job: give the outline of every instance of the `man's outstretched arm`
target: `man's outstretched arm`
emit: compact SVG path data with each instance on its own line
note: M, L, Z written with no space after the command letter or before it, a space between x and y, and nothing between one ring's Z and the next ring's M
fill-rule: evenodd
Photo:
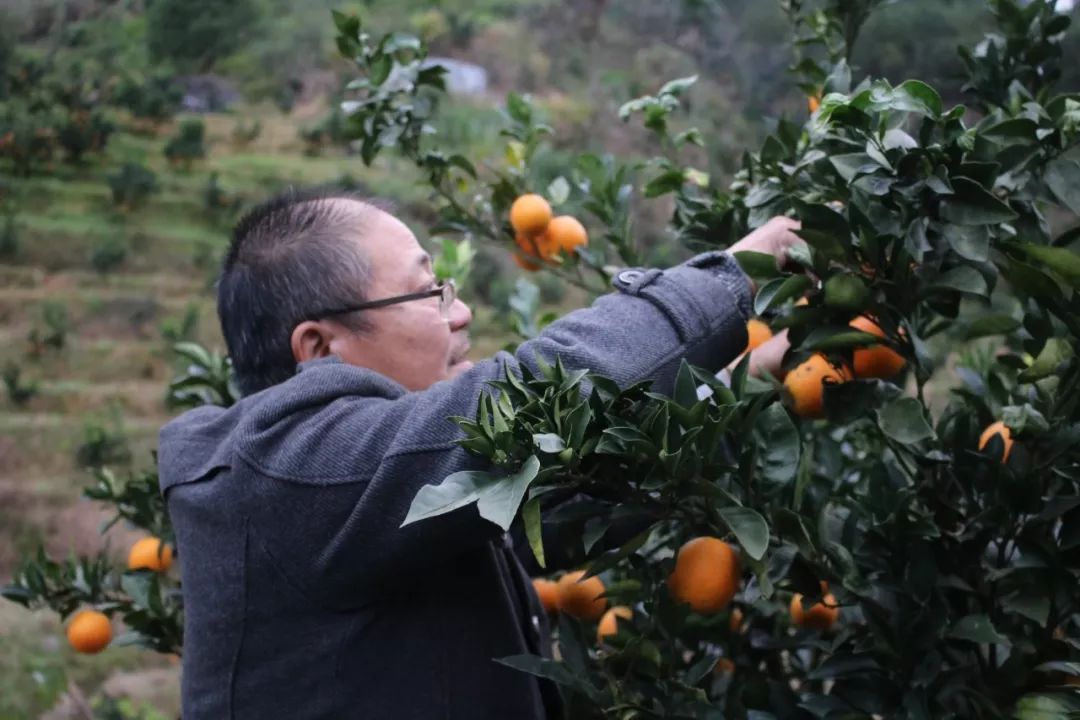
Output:
M630 269L615 277L616 292L598 299L591 307L568 314L512 354L502 353L452 380L440 382L426 390L404 394L390 392L388 382L369 371L339 363L319 364L289 382L271 407L258 411L262 420L249 430L242 453L264 475L284 481L282 492L296 491L300 503L304 486L319 485L322 517L313 531L310 519L300 519L285 502L277 514L276 553L295 567L301 566L313 587L338 588L337 597L355 597L421 565L439 563L498 534L498 527L480 518L473 505L402 528L401 524L418 490L463 469L486 469L486 462L456 445L462 431L447 418L474 415L480 394L507 371L520 372L522 366L535 369L537 355L551 362L557 357L570 369L588 369L625 385L649 378L661 392L669 392L682 359L716 371L745 348L751 286L729 254L710 253L668 270ZM389 388L385 397L372 397L371 388L381 382ZM355 395L347 387L362 377ZM787 226L773 230L791 234Z

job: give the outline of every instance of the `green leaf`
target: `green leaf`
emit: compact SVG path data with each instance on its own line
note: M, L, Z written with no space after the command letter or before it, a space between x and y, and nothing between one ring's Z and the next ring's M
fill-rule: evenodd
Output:
M508 94L506 102L507 111L512 120L525 125L531 124L532 120L532 107L526 100L516 93L512 92Z
M148 571L125 572L121 578L121 588L126 594L130 596L135 606L144 609L149 607L149 601L152 578L152 573Z
M1021 435L1028 433L1035 435L1041 435L1050 432L1050 423L1044 415L1033 407L1026 405L1008 405L1001 408L1001 421L1008 425L1010 430Z
M547 192L548 198L553 206L559 206L566 202L569 197L571 188L569 183L565 177L559 176L548 185Z
M1028 255L1038 260L1063 277L1075 288L1080 289L1080 254L1063 247L1054 247L1038 245L1023 245L1020 249Z
M754 302L755 313L761 315L788 300L800 297L811 287L812 283L810 279L803 275L794 275L784 278L777 278L765 284L758 292Z
M597 575L614 567L641 548L649 538L653 532L656 525L652 525L638 534L618 548L608 551L588 564L588 575Z
M857 176L874 171L879 167L867 153L854 153L829 156L830 162L844 181L850 184Z
M995 335L1003 335L1013 332L1021 326L1021 322L1012 316L1003 314L995 314L981 317L966 324L964 335L968 340Z
M1033 669L1037 672L1059 672L1075 676L1080 676L1080 662L1056 661L1051 661L1040 664Z
M1076 214L1080 216L1080 161L1065 157L1061 157L1047 165L1043 178L1047 186L1060 203Z
M989 233L986 226L967 226L948 224L942 228L942 233L953 250L964 259L976 262L985 262L989 257L990 242Z
M553 454L560 452L566 448L565 444L562 438L558 435L554 433L545 433L541 434L533 434L533 440L535 445L541 452Z
M787 485L793 481L800 462L801 445L799 432L788 414L779 403L773 403L760 413L755 422L755 427L760 437L760 446L762 450L759 456L762 468L762 476L767 480L778 485Z
M411 524L415 522L447 513L477 501L480 491L498 482L499 478L489 472L479 471L462 471L450 475L437 485L426 485L419 490L413 500L408 513L401 527Z
M448 164L457 167L465 172L471 177L475 179L477 176L477 172L472 162L462 155L458 154L454 154L447 158Z
M1039 128L1037 123L1029 118L1013 118L996 124L982 131L982 136L990 138L999 138L1011 144L1016 144L1021 142L1032 143L1038 142L1037 132Z
M757 185L751 190L745 199L745 205L749 208L755 208L768 205L784 195L780 188L770 185ZM679 176L681 181L682 176L680 172Z
M718 512L734 534L743 548L753 560L761 560L768 548L769 540L769 528L764 518L756 511L749 508L733 506L719 508Z
M1018 216L1011 208L985 189L979 183L965 177L953 177L952 182L955 191L953 195L943 196L940 211L942 219L960 225L996 225L1014 220Z
M859 653L857 654L839 654L831 655L808 675L809 679L817 680L831 678L853 676L860 676L864 677L869 674L881 673L882 667L871 653Z
M540 508L540 496L535 496L525 503L522 513L527 540L539 567L546 568L545 557L542 534L542 524Z
M817 253L819 262L843 257L851 236L851 230L846 217L823 204L812 204L793 198L791 202L802 224L801 228L796 234L803 238Z
M976 270L969 266L963 265L952 268L941 275L934 281L932 287L937 288L955 290L971 294L986 296L988 288L985 278Z
M864 175L850 184L852 188L872 196L881 197L889 194L891 188L897 181L893 178L885 177L877 175Z
M710 654L705 654L690 667L686 672L684 681L689 686L695 686L708 676L719 660L718 656Z
M356 16L351 16L335 10L332 14L333 21L338 32L347 36L353 37L359 32L360 26L360 19Z
M787 253L787 261L808 269L812 269L814 265L814 261L813 252L809 244L804 242L789 246Z
M771 254L752 251L741 251L733 254L744 273L753 278L772 278L781 274L775 256Z
M904 248L915 262L921 262L926 252L931 251L933 247L928 240L926 231L927 223L927 218L918 218L909 225L904 238Z
M999 634L986 614L979 614L966 616L954 624L947 633L948 637L984 644L992 643L997 644L1009 644L1008 639Z
M927 84L917 80L907 80L893 90L894 96L901 102L895 103L898 109L914 112L937 118L942 112L942 102L939 94Z
M1047 274L1040 269L1010 257L1008 262L1001 270L1014 290L1022 294L1026 294L1043 303L1052 306L1059 306L1065 303L1063 292L1057 283Z
M1025 383L1033 382L1057 373L1060 367L1074 357L1074 349L1066 338L1053 337L1048 340L1031 366L1019 374L1018 380Z
M891 438L903 444L911 444L935 437L934 432L926 420L923 406L917 399L903 397L895 400L877 411L878 423L882 431Z
M422 44L420 40L416 37L407 33L396 32L386 37L382 44L382 50L387 53L398 53L403 50L411 51L415 53L421 50Z
M643 189L645 196L649 198L654 198L669 193L677 191L683 186L685 179L683 171L679 169L671 169L662 173L648 182Z
M676 378L673 395L673 399L676 403L684 408L689 409L699 402L697 391L698 384L692 371L689 364L684 359L680 365Z
M694 75L672 80L664 84L659 90L658 95L672 95L677 97L683 93L696 83L698 79L698 75Z
M537 656L525 654L495 659L495 662L506 666L553 682L560 685L580 690L589 696L596 696L596 690L587 683L586 676L574 674L564 665L553 660Z
M369 68L369 80L375 86L381 86L388 78L393 68L393 59L391 55L384 54L375 57L371 62Z
M1046 626L1050 610L1049 597L1039 588L1019 591L1002 599L1002 607L1009 612L1019 614L1032 620L1042 627Z
M824 95L832 93L849 93L851 89L852 76L851 69L847 62L842 58L832 69L829 75L824 82L822 91Z
M1014 717L1018 720L1065 720L1069 718L1075 718L1077 711L1080 711L1080 698L1076 698L1076 692L1065 692L1055 693L1046 692L1026 695L1018 701Z
M798 347L799 351L818 351L827 352L838 351L856 347L864 347L879 344L881 339L876 336L854 329L849 326L821 326L810 332Z
M497 525L505 531L508 531L521 505L522 500L529 486L536 479L540 466L539 459L534 455L528 458L518 472L479 489L477 503L479 514Z
M879 379L861 379L840 383L825 383L823 396L826 416L833 423L846 424L861 418L870 412L899 397L902 391L895 385Z

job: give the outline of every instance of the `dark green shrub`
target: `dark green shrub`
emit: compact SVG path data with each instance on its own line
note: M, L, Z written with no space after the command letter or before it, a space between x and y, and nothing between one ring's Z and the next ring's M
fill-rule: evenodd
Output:
M141 77L128 75L121 79L113 95L113 103L128 110L137 118L149 120L156 124L171 119L179 106L182 96L181 92L170 75L162 73L156 73L147 77Z
M12 404L18 407L23 407L39 392L39 384L35 381L26 381L21 378L22 369L17 363L10 361L6 364L3 373L3 379L8 397Z
M114 270L121 266L126 259L129 251L129 243L120 235L111 235L94 243L90 250L89 261L91 267L101 274L105 274Z
M104 112L98 109L76 109L68 111L64 119L56 130L57 141L66 153L66 158L71 162L81 162L85 154L102 152L115 128L114 124L107 118Z
M236 147L241 148L246 147L256 140L260 136L262 129L261 123L256 119L247 124L243 119L237 121L232 130L231 135L232 144Z
M15 258L19 255L20 247L16 217L13 212L4 213L2 221L0 221L0 258L7 260L11 260Z
M164 153L171 166L180 166L189 170L193 162L206 157L207 151L205 144L205 124L199 119L186 119L180 123L177 133L166 145Z
M124 164L118 171L108 176L108 183L111 189L113 204L123 209L130 210L142 204L151 195L159 191L156 174L141 164L128 162Z
M70 324L66 306L60 301L47 301L41 304L41 325L35 325L31 330L27 339L30 346L29 354L33 357L38 357L48 350L60 351L65 348L67 335L70 330Z
M75 462L79 468L98 468L113 464L125 464L130 462L132 456L127 437L119 413L114 409L109 419L97 418L88 421L84 426L84 438L75 453Z

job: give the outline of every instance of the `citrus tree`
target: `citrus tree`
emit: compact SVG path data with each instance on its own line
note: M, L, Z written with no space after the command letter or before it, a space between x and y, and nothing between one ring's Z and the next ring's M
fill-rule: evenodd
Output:
M366 33L358 18L338 16L339 46L363 71L346 112L366 162L391 146L425 170L442 204L443 229L506 245L528 270L543 267L587 288L603 289L615 264L636 264L641 254L630 223L632 202L670 195L675 234L691 248L723 247L777 214L799 217L807 247L794 257L802 272L778 272L771 259L746 254L738 259L758 281L756 335L786 328L791 345L781 378L751 379L743 362L727 383L685 366L668 397L554 365L523 377L509 375L482 399L476 418L461 419L464 447L493 461L495 472L458 474L416 496L407 524L475 502L481 515L509 530L519 512L538 564L544 565L546 525L572 527L559 536L588 556L619 521L632 520L641 529L630 541L591 557L585 570L536 587L558 616L558 660L517 656L501 662L560 683L578 714L623 717L935 717L1064 716L1080 709L1069 680L1077 675L1078 439L1078 257L1074 231L1052 238L1045 210L1078 213L1077 96L1051 94L1067 19L1046 2L991 4L1001 30L965 54L974 109L944 107L938 92L914 79L897 85L856 77L847 60L859 28L878 2L785 3L796 32L798 84L809 94L811 115L803 124L783 120L725 190L680 159L684 147L705 142L693 128L676 131L676 109L695 79L675 80L621 108L622 118L640 117L664 152L639 166L588 154L547 188L534 188L530 167L551 131L522 97L507 99L507 166L487 168L443 151L427 134L443 85L414 38ZM576 230L568 244L539 190L556 204L583 210L602 234L591 243ZM581 506L558 503L569 494L591 498Z
M556 362L497 382L471 418L460 418L464 448L492 460L493 472L456 474L418 493L406 524L476 501L481 515L510 531L521 527L539 568L556 555L582 558L581 567L535 582L538 594L556 618L557 658L522 656L498 660L561 685L572 717L890 717L1066 717L1080 711L1076 680L1080 675L1080 361L1080 258L1076 230L1053 234L1046 212L1073 223L1080 210L1080 99L1052 92L1068 19L1043 0L991 2L1000 30L964 54L972 108L946 108L935 90L916 79L896 85L860 76L848 63L859 29L879 2L872 0L785 1L797 48L792 74L809 99L810 117L781 121L727 186L685 160L708 139L680 122L679 107L696 79L680 78L622 106L619 115L650 130L659 152L646 163L584 152L552 182L536 170L553 143L538 106L513 93L507 98L504 151L496 158L470 159L443 148L431 125L444 94L443 69L425 63L424 44L409 35L370 33L359 18L335 13L339 50L358 67L343 121L365 164L394 151L422 169L439 210L443 274L463 272L476 242L502 245L526 271L546 271L593 293L605 292L617 267L641 264L649 249L633 224L637 207L659 199L672 208L672 234L690 250L722 248L777 214L798 217L806 243L786 269L750 252L737 258L757 284L750 344L786 329L790 346L779 377L752 377L745 358L725 380L685 365L667 394L643 384L627 387ZM134 476L125 486L102 469L89 493L147 532L150 564L118 572L104 558L55 562L42 555L27 559L4 596L68 615L80 608L121 616L137 641L160 651L179 652L182 622L178 583L167 571L171 535L153 472ZM234 402L227 359L184 345L191 368L171 389L176 406ZM105 626L94 620L68 632L93 649ZM521 316L520 331L533 334L543 321ZM516 314L535 313L536 303L521 302Z
M160 653L178 655L182 652L183 600L177 573L172 568L175 557L174 535L160 491L156 469L133 471L124 479L106 467L91 467L94 482L84 490L84 497L103 503L113 511L113 516L101 529L102 534L121 521L145 533L128 548L125 566L116 567L107 548L93 556L71 557L59 560L50 557L42 550L24 559L11 582L0 589L1 596L32 609L50 608L67 621L67 639L75 650L95 654L112 644L141 646ZM205 404L232 405L238 396L228 358L193 343L178 343L173 348L185 368L170 384L165 400L170 409L187 409ZM114 640L112 617L122 620L126 632Z

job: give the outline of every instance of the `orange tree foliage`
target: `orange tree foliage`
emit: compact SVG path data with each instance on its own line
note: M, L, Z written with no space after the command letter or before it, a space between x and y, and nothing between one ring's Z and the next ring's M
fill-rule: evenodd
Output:
M974 113L944 106L936 91L915 79L897 85L858 76L847 63L857 32L879 0L784 1L796 34L796 84L821 102L803 123L782 120L727 187L680 160L687 146L707 143L698 131L678 128L678 109L695 78L677 79L621 108L623 120L641 119L665 152L645 164L584 152L558 178L540 180L535 161L549 151L551 132L530 102L512 93L507 100L504 159L484 164L442 149L430 126L444 91L442 68L425 65L423 43L407 35L372 36L357 18L335 13L339 50L358 65L345 125L366 164L393 150L423 169L440 207L438 231L518 251L508 209L519 195L539 191L555 208L586 221L590 243L542 260L544 269L586 289L603 292L615 267L640 263L642 245L632 226L635 206L661 196L674 204L673 231L691 249L721 248L778 213L799 217L807 247L792 259L808 273L779 271L769 259L748 254L737 258L759 282L754 311L776 331L786 327L792 344L785 370L819 354L848 367L857 349L885 344L906 362L899 378L848 378L823 388L823 419L794 416L783 404L780 378L753 379L742 362L726 384L690 365L681 369L671 398L555 365L498 382L472 418L460 418L464 448L492 460L493 472L456 476L437 493L430 486L417 495L406 522L420 521L451 506L477 500L482 515L506 528L521 514L532 551L544 565L543 523L563 524L605 589L604 605L631 609L598 641L592 613L559 614L557 660L522 655L498 661L559 683L572 717L825 718L1067 717L1080 709L1073 681L1080 672L1080 296L1080 263L1074 230L1053 237L1044 211L1080 214L1080 101L1052 91L1062 58L1058 41L1069 20L1043 1L994 0L999 31L964 55ZM145 645L178 650L182 623L176 582L158 574L116 573L101 559L58 564L42 556L28 559L4 595L28 605L48 605L67 615L84 604L122 614ZM732 603L702 615L673 599L669 583L678 547L699 536L720 538L738 549L739 587ZM194 371L173 386L177 405L232 402L227 360L188 346ZM128 520L168 539L167 521L149 473L127 490L108 483L94 492ZM614 520L641 528L628 542L597 553ZM979 439L995 420L1010 429L1009 453L999 433ZM569 495L586 496L585 512L551 501ZM883 337L850 326L860 316L870 316Z
M587 572L603 576L609 603L633 607L633 617L596 649L591 626L562 614L558 626L559 660L522 656L500 661L563 686L575 715L622 717L949 717L1064 716L1080 707L1064 679L1077 673L1080 548L1080 363L1080 261L1073 232L1052 238L1044 210L1080 211L1077 96L1051 93L1061 56L1057 41L1069 21L1046 2L992 4L1001 30L965 56L977 121L962 107L946 108L936 90L915 79L898 84L856 77L846 60L858 29L878 2L864 2L787 3L800 50L794 73L821 103L803 124L783 120L725 190L678 159L684 146L706 142L693 128L675 133L677 109L695 78L677 79L621 108L624 120L640 116L666 153L641 167L586 153L545 189L553 204L586 211L603 241L547 264L567 280L600 290L615 264L633 264L640 255L629 218L631 202L664 196L674 199L673 229L690 248L723 247L778 213L799 217L807 247L793 259L807 272L779 272L768 257L740 256L743 266L760 281L754 310L791 339L785 370L817 354L850 368L856 350L885 343L908 367L906 379L855 378L827 384L820 421L791 416L775 379L754 380L741 364L727 386L695 368L684 366L671 399L560 366L505 378L462 425L464 447L493 461L495 471L457 476L417 494L408 523L469 501L506 529L520 511L535 555L543 564L542 522L573 522L587 553L618 519L640 522L643 531L621 547L590 558ZM509 168L478 171L473 161L443 152L427 130L443 89L440 73L422 63L424 48L409 37L368 35L357 18L338 15L339 46L362 70L347 123L367 163L391 146L425 170L442 199L442 228L514 247L506 212L515 197L538 190L530 163L545 152L550 132L529 102L511 94L506 107ZM674 601L668 586L675 548L698 534L727 538L738 544L745 573L735 605L746 621L732 625L727 613L701 615ZM791 618L822 600L824 581L840 620L796 625ZM948 405L930 413L927 385L956 345L962 348L957 372L937 372L933 391L948 391ZM1007 459L997 435L980 448L980 434L996 419L1010 427L1015 444ZM554 499L571 492L591 497L589 509L568 518ZM849 325L859 316L869 316L881 335ZM994 354L966 343L992 336ZM508 493L521 504L492 502Z

